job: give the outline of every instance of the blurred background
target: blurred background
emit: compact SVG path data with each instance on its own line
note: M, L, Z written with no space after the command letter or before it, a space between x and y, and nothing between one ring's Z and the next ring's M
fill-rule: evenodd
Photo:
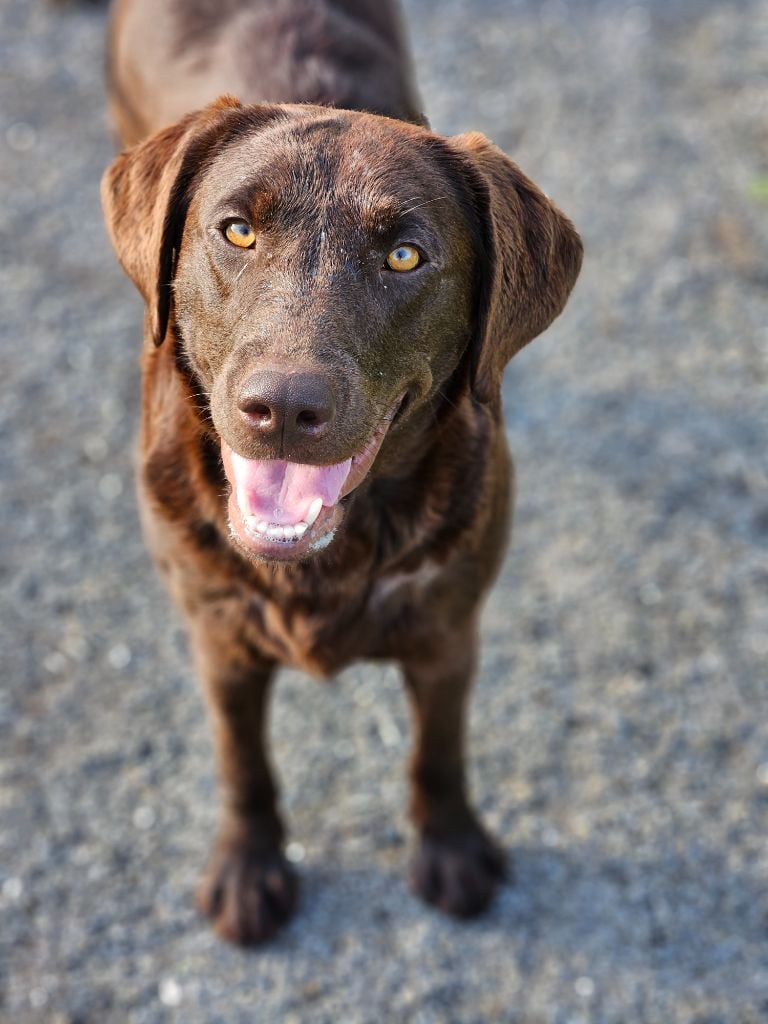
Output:
M0 1018L17 1024L181 1021L358 1024L757 1024L768 1019L768 264L768 0L405 0L426 111L440 133L479 129L491 136L574 218L588 251L582 278L561 320L514 361L505 377L508 426L520 477L514 544L484 617L484 656L472 711L472 782L481 812L515 858L517 878L484 919L462 926L434 914L410 896L404 876L411 836L404 815L408 722L395 669L357 666L330 687L284 672L274 711L275 754L304 887L301 914L274 944L253 955L220 944L192 908L192 890L216 823L212 746L180 628L139 540L131 463L139 402L140 301L109 251L98 204L98 180L113 151L105 114L103 6L0 0L0 482L2 486L0 717Z

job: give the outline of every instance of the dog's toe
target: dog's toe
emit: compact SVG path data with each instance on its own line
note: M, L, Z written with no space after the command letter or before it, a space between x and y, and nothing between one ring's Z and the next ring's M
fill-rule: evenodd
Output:
M200 911L210 919L216 932L224 939L240 945L257 945L270 939L292 916L297 903L298 889L298 877L280 850L254 852L246 843L227 842L218 845L198 888L197 903Z
M448 914L464 918L476 916L485 911L491 902L498 885L508 874L507 862L502 850L479 828L475 830L449 835L422 834L411 871L411 885L415 892L428 903Z

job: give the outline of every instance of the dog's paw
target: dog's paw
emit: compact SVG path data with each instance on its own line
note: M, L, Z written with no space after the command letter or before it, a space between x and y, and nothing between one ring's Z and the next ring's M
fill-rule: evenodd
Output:
M450 915L466 918L478 915L485 911L491 902L498 884L507 876L507 863L504 853L479 826L475 829L449 835L422 833L411 871L411 884L414 891L428 903Z
M298 893L298 877L280 850L255 851L245 842L222 841L217 847L198 887L197 904L200 911L210 919L216 932L224 939L240 945L255 945L270 939L292 916L296 906Z

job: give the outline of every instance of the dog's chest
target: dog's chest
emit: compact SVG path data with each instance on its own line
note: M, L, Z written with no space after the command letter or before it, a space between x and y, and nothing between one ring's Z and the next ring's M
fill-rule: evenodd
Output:
M410 632L418 632L428 611L428 604L424 602L430 587L439 577L440 567L430 562L411 572L400 572L382 577L364 589L335 594L330 583L325 596L312 599L300 594L285 593L270 598L254 593L249 600L249 619L256 635L254 639L263 652L281 663L321 677L333 675L352 661L369 658L397 658Z
M375 615L394 602L400 605L410 605L427 591L441 574L441 566L429 560L415 570L408 572L397 572L384 576L374 584L368 602L369 612Z

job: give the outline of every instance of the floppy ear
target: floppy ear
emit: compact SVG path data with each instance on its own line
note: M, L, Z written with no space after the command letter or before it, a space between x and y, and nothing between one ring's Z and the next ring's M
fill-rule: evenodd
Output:
M141 293L147 305L148 322L155 344L160 346L166 335L172 307L172 283L193 184L210 159L240 131L263 124L279 112L273 107L244 107L233 97L224 96L201 111L193 113L118 156L104 174L101 187L102 203L109 235L121 265Z
M505 154L480 133L474 132L449 139L450 145L462 155L480 221L482 245L480 281L481 287L477 331L473 344L472 392L484 403L499 400L502 374L506 363L525 345L544 330L561 312L580 270L583 252L582 243L572 223Z

